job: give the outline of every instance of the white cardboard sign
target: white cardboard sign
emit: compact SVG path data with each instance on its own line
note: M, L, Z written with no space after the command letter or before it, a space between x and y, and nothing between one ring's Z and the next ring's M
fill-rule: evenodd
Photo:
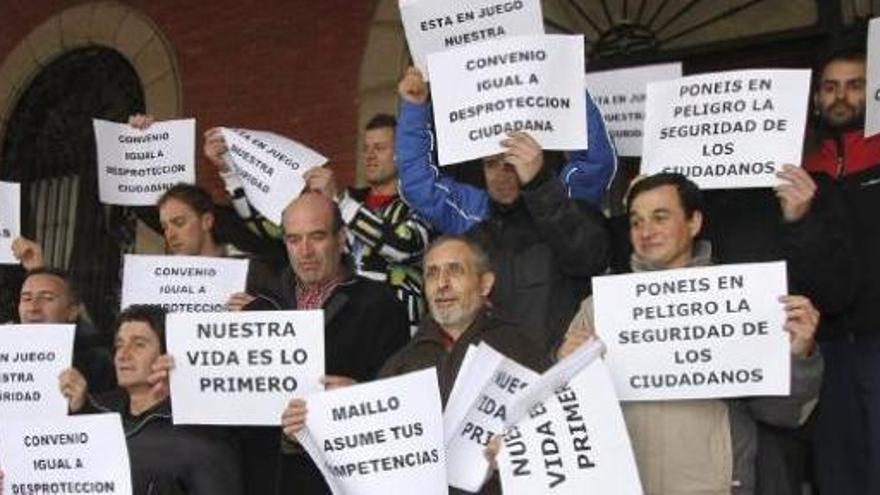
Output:
M545 149L571 150L587 148L587 128L585 112L585 92L583 86L584 48L582 35L535 35L506 38L431 54L427 60L432 74L432 93L435 125L437 130L439 164L446 165L496 154L505 150L500 144L511 130L527 132Z
M22 325L0 325L0 420L66 417L68 410L68 405L58 388L58 377L63 370L71 366L75 326L66 324L26 324Z
M880 133L880 18L875 18L870 21L869 27L868 44L866 103L866 111L865 134L866 137Z
M188 119L157 122L144 131L128 125L93 118L97 152L99 195L100 201L105 204L136 206L153 206L164 192L178 183L195 183L195 119Z
M4 473L3 487L6 494L96 493L123 495L132 495L131 475L126 441L119 415L112 413L74 416L63 418L0 422L0 460Z
M223 159L234 168L241 180L248 200L261 214L274 223L280 225L283 209L305 188L304 173L327 162L327 158L298 142L270 132L242 129L220 128L228 149Z
M790 348L788 335L783 328L785 317L783 305L777 298L787 293L785 262L768 262L679 269L597 277L593 278L596 331L608 348L605 358L613 377L618 396L624 401L695 399L771 395L788 395L790 387Z
M469 349L460 369L444 413L444 426L446 433L447 472L449 485L470 492L478 492L487 478L490 466L484 455L485 449L492 437L503 433L507 419L508 405L531 383L539 377L538 373L507 358L485 343Z
M305 428L296 436L322 472L335 495L382 495L411 492L415 486L419 494L447 495L448 491L443 434L442 409L435 368L431 368L391 378L315 394L306 399L308 411Z
M507 430L503 439L498 461L503 491L506 495L552 494L579 495L584 493L634 495L642 493L638 472L624 420L607 368L601 359L594 359L571 382L556 389L551 397L531 409L528 416Z
M20 213L21 205L20 184L8 182L0 182L0 264L17 264L20 262L12 255L12 243L16 238L20 236L20 224L21 220Z
M674 80L682 77L682 63L670 63L586 73L586 85L595 103L602 113L607 131L614 141L618 156L637 157L642 156L642 144L647 84L652 82Z
M703 189L773 187L781 181L775 175L785 163L800 166L810 87L810 70L749 70L704 74L648 84L641 173L676 172L687 176Z
M281 414L290 399L323 390L320 379L324 374L324 320L322 311L255 311L202 314L173 313L167 316L167 325L171 330L166 335L168 353L174 357L175 366L169 377L175 424L255 425L278 426Z
M426 79L429 77L427 59L429 54L451 49L470 44L511 36L544 34L543 19L540 0L470 0L466 2L454 2L431 0L400 0L400 13L410 51L415 65L419 68Z
M233 293L245 291L248 266L248 260L216 257L182 256L125 255L124 260L121 308L134 304L149 304L160 305L169 312L201 313L225 311L225 303Z

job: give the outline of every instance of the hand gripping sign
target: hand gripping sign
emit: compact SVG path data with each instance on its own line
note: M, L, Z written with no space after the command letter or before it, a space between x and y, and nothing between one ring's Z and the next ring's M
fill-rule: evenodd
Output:
M448 491L446 476L446 460L443 444L442 409L435 368L431 368L395 377L314 394L306 398L308 413L304 429L296 436L321 471L335 495L382 495L412 492L415 486L419 494L447 495Z

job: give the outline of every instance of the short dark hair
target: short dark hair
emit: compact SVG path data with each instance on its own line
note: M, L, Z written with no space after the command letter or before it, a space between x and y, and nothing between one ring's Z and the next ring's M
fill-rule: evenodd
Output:
M430 243L425 252L423 259L426 259L429 253L440 246L453 242L459 242L466 245L473 254L475 259L475 264L479 274L487 273L492 271L491 263L487 252L480 243L471 238L464 235L459 235L447 234L439 237Z
M821 57L815 71L817 77L820 81L826 67L833 62L867 62L867 54L864 45L847 45L837 47L824 53Z
M378 113L373 116L368 122L365 127L365 131L383 128L391 128L392 130L396 129L397 122L395 116L385 113Z
M161 208L165 203L171 199L175 199L186 204L200 215L207 213L214 213L215 206L209 193L205 190L197 185L182 183L178 183L167 190L161 195L157 203L157 208Z
M682 174L665 172L649 176L636 182L631 188L627 195L627 213L629 213L633 203L637 196L645 192L664 186L674 186L677 192L680 202L685 214L686 218L691 218L694 212L698 211L702 212L704 208L703 196L698 186Z
M156 335L159 341L161 352L166 354L165 331L165 320L167 313L161 306L155 305L136 304L127 307L119 314L114 324L114 339L123 324L129 322L139 322L146 323Z
M67 272L61 269L52 267L39 267L27 271L24 278L24 281L33 276L40 275L47 275L56 277L62 280L66 285L68 294L72 304L79 304L82 302L78 288Z

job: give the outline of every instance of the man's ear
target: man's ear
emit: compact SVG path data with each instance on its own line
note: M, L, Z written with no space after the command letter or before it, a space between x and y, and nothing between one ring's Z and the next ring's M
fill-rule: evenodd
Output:
M480 295L484 297L488 297L491 292L495 282L495 274L492 272L484 272L480 277Z
M205 212L200 218L201 226L203 231L211 231L214 225L215 219L214 214L210 212Z
M693 212L691 217L688 221L688 228L692 239L696 237L700 232L702 228L703 222L703 217L702 212L697 210Z

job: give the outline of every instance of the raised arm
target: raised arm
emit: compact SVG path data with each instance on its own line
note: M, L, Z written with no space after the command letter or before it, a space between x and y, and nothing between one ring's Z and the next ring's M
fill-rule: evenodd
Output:
M441 175L432 157L434 140L429 128L430 116L430 107L427 102L428 91L426 83L417 69L410 67L404 75L398 87L400 103L396 141L396 149L401 195L410 206L437 230L443 233L454 234L462 233L486 217L488 212L488 197L484 190L460 183Z
M617 156L611 137L607 132L602 114L587 91L586 96L586 114L588 133L588 149L569 152L568 161L560 173L560 179L565 186L568 196L572 198L585 201L598 206L601 202L615 175L617 166Z

